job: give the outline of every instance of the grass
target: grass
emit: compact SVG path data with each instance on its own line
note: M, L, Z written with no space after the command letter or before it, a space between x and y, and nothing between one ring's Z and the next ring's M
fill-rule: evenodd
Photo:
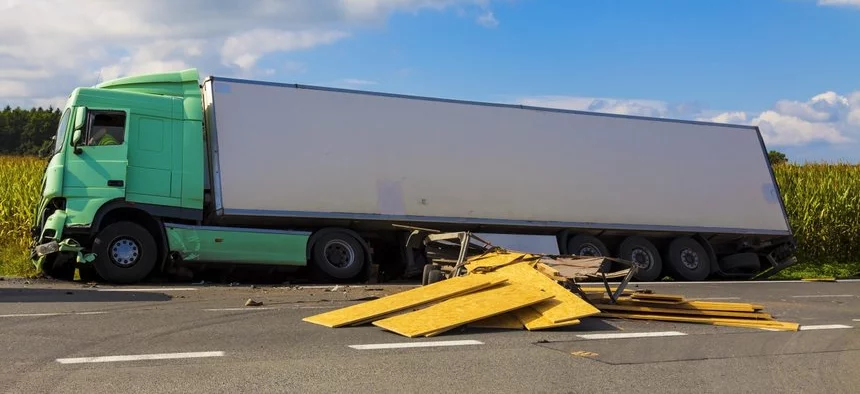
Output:
M798 254L799 264L777 274L773 279L797 279L815 277L850 277L860 275L860 165L807 163L809 164L782 164L774 167L775 174L783 196L790 221L798 242ZM44 160L31 157L9 156L0 156L0 263L0 276L31 276L36 273L28 259L29 229L34 208L38 200L41 179L45 164Z

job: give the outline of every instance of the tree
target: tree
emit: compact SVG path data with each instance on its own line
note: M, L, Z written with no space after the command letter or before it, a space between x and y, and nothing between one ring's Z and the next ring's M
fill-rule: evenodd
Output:
M788 158L784 153L774 150L770 150L768 153L768 157L770 162L772 166L777 165L784 164L788 162Z

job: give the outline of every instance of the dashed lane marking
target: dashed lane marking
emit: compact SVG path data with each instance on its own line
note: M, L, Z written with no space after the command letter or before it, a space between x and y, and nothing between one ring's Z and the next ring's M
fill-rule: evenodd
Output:
M739 297L708 297L704 298L695 298L695 300L737 300L742 299Z
M852 326L839 324L831 324L827 325L801 325L799 329L801 331L814 330L837 329L846 329L853 328Z
M371 344L353 345L349 345L350 348L360 350L396 349L401 348L415 348L434 347L455 346L478 345L483 345L483 342L475 340L455 340L451 341L443 341L421 342L389 343Z
M856 297L856 295L850 294L840 294L836 295L800 295L790 296L793 298L841 298Z
M655 337L686 336L686 333L675 331L667 331L663 332L651 332L629 333L611 333L589 334L581 334L576 336L585 339L621 339L632 338Z
M217 357L225 356L223 351L211 351L209 352L170 353L111 356L90 357L70 358L59 358L55 361L62 364L97 363L134 361L149 360L177 359L190 358Z

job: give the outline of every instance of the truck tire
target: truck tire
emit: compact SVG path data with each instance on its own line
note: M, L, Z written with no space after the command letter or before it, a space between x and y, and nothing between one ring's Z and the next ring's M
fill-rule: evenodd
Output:
M93 267L98 275L107 282L126 284L138 282L144 279L152 271L156 264L158 256L158 248L154 237L143 227L133 222L125 221L120 221L107 226L98 233L93 242L93 251L96 255Z
M634 278L643 281L655 281L661 277L663 265L661 256L657 248L646 238L639 236L631 236L624 239L619 247L618 258L633 262L638 268Z
M361 243L351 235L342 231L331 231L322 235L314 243L312 250L312 263L316 269L320 271L325 275L334 279L343 280L352 279L361 273L366 262L365 251Z
M688 281L701 281L707 278L710 273L710 258L706 250L701 244L690 237L677 237L670 242L667 249L665 259L668 271L674 279Z
M581 256L588 256L605 257L609 256L608 250L604 243L596 237L590 235L580 234L569 239L567 243L567 249L569 254Z
M761 263L759 257L756 253L751 253L738 253L724 257L719 263L721 270L727 273L743 272L756 273L761 269Z

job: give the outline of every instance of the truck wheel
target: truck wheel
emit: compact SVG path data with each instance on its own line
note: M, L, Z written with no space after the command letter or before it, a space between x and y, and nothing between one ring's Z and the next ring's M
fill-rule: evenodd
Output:
M634 277L639 280L644 281L653 281L659 279L662 271L662 259L658 250L648 239L640 236L630 236L623 240L619 248L619 258L630 261L636 265L638 269Z
M758 272L761 268L761 263L759 257L756 253L739 253L727 256L722 259L719 264L722 271L729 273L736 272L746 272L753 273Z
M157 263L158 248L153 236L143 227L133 222L121 221L110 225L100 231L93 242L93 250L96 256L93 266L97 274L107 282L120 283L124 284L137 282L145 278L153 269Z
M609 256L608 250L604 243L594 236L581 234L570 238L567 244L568 253L580 256L591 256L602 257Z
M312 251L312 261L315 267L323 273L335 279L345 280L353 278L361 273L366 260L364 249L359 241L349 234L341 231L333 231L324 234L314 243Z
M689 237L678 237L671 241L668 247L665 259L667 263L667 267L676 280L695 281L701 281L707 278L710 272L710 266L711 262L707 252L701 244Z

